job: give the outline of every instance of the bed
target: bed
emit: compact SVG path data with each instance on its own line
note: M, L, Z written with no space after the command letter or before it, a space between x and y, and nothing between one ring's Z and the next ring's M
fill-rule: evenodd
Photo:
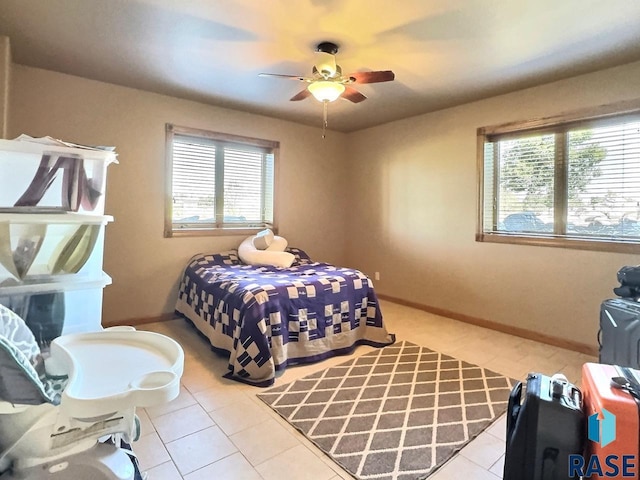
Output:
M253 385L265 387L273 384L276 372L290 365L315 362L337 355L350 353L359 344L381 347L394 343L396 337L386 331L375 291L369 278L360 271L311 261L303 250L289 248L296 259L290 268L247 265L240 260L235 250L217 254L198 254L189 261L180 284L175 311L194 325L209 341L213 349L228 356L228 372L225 377Z

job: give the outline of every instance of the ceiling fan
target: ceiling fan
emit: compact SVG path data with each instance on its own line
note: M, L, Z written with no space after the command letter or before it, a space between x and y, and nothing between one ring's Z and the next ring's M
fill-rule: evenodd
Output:
M335 56L338 51L338 45L331 42L325 41L318 44L316 48L317 57L310 77L291 75L260 73L259 76L266 77L274 77L298 80L308 84L306 88L292 97L289 101L299 101L312 96L324 104L323 135L327 124L327 104L336 100L341 97L354 103L358 103L367 100L366 96L350 85L357 83L361 84L386 82L395 80L395 73L390 70L381 71L359 72L343 75L341 67L336 62Z

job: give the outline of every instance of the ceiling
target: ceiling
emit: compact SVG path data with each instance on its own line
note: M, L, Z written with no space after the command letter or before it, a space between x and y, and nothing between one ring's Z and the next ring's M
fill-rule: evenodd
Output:
M9 36L14 62L140 89L321 127L322 105L312 98L293 103L288 100L307 85L295 80L259 77L261 72L308 76L314 63L314 51L316 44L327 39L341 46L337 58L345 73L374 70L394 70L396 81L355 86L369 98L358 105L340 98L329 106L329 129L348 132L502 93L640 59L640 3L636 0L535 0L403 0L399 2L383 0L0 0L0 35Z

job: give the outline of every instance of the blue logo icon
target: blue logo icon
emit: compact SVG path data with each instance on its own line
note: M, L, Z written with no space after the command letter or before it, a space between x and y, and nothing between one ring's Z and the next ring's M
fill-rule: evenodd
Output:
M588 439L599 444L604 447L614 441L616 437L616 419L615 415L603 408L600 414L597 412L588 417Z

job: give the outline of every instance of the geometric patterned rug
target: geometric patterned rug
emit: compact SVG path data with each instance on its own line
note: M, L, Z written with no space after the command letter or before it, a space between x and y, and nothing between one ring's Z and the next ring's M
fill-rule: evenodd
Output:
M424 479L434 472L466 444L486 428L506 410L508 398L515 381L497 373L405 341L376 350L288 384L271 389L257 396L278 413L357 479L406 480Z

